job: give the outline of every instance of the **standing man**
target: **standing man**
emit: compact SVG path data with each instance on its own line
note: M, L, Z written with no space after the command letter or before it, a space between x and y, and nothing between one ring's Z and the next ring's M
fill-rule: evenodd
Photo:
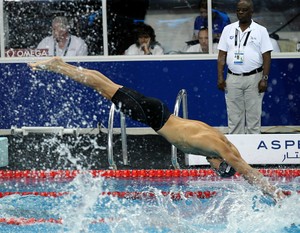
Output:
M62 16L58 16L53 19L52 24L52 35L45 38L40 42L37 48L40 49L48 49L48 55L51 56L88 56L88 51L87 46L84 40L69 33L69 24L67 18Z
M253 2L250 0L240 0L237 5L237 15L238 21L225 27L222 33L218 46L219 51L218 58L218 88L225 92L225 96L227 108L229 134L259 134L261 127L262 101L265 92L267 88L267 84L271 61L271 57L272 45L266 28L256 23L252 20L253 8ZM224 75L224 69L226 63L228 67L227 77L225 82Z

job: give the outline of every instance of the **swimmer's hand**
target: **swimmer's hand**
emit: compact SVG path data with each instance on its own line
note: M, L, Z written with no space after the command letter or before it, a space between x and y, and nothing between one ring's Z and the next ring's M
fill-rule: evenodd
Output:
M284 199L291 195L291 192L289 191L284 191L280 189L277 189L274 194L273 198L276 203L279 203Z
M45 70L46 69L45 65L40 65L37 63L28 63L28 66L34 71L38 71Z
M53 58L43 61L41 61L33 63L28 63L28 66L34 71L38 71L45 70L54 71L54 69L58 67L58 65L62 63L62 59L59 57L53 57Z

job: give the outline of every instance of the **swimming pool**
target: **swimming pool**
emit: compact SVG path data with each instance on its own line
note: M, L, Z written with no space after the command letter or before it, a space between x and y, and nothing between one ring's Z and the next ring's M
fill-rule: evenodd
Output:
M239 176L229 179L218 179L210 169L192 170L139 170L75 171L0 171L1 184L0 189L0 206L1 210L0 227L0 232L123 232L220 232L224 233L265 232L300 232L300 220L299 216L300 202L300 195L296 194L300 189L300 170L295 169L283 170L260 170L263 174L267 175L272 183L276 183L280 188L292 190L293 194L279 205L275 205L271 199L262 195L260 191L250 185Z

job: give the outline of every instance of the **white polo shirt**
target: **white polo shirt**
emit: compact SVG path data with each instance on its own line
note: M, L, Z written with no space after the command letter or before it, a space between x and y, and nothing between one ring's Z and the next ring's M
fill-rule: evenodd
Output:
M37 48L40 49L48 49L48 55L51 56L86 56L88 55L88 51L86 43L81 38L71 35L69 43L67 41L67 44L64 49L60 49L57 44L54 40L53 36L50 36L43 39L39 44Z
M269 35L266 28L256 23L252 19L252 22L249 27L243 33L240 28L238 21L226 26L223 31L218 45L218 49L227 52L227 56L226 61L229 69L234 73L242 73L249 72L262 66L263 62L262 54L268 51L272 51L273 49L272 44L270 40ZM235 63L235 54L239 51L243 53L243 63ZM250 33L248 37L247 36L248 33Z
M198 44L190 46L186 51L188 53L201 53L203 52L200 43L198 43ZM218 53L217 47L217 43L213 43L213 53Z
M133 44L125 51L125 55L145 55L143 50L135 44ZM164 50L163 49L160 45L156 44L153 48L150 47L149 51L154 55L162 55L164 54Z

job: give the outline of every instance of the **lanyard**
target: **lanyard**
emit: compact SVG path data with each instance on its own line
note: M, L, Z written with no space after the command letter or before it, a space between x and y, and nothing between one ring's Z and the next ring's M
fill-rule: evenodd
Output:
M235 34L235 46L237 46L238 39L239 41L239 47L240 49L240 44L245 34L244 33L241 39L240 38L240 34L238 30L239 29L236 29ZM246 38L243 45L245 47L247 43L249 36L251 32L252 31L248 31L246 37ZM237 38L238 36L239 38L239 39Z
M71 41L71 37L69 37L67 47L65 48L62 56L65 56L69 48ZM57 53L56 50L57 42L55 42L54 45L54 56L58 55L55 53Z

